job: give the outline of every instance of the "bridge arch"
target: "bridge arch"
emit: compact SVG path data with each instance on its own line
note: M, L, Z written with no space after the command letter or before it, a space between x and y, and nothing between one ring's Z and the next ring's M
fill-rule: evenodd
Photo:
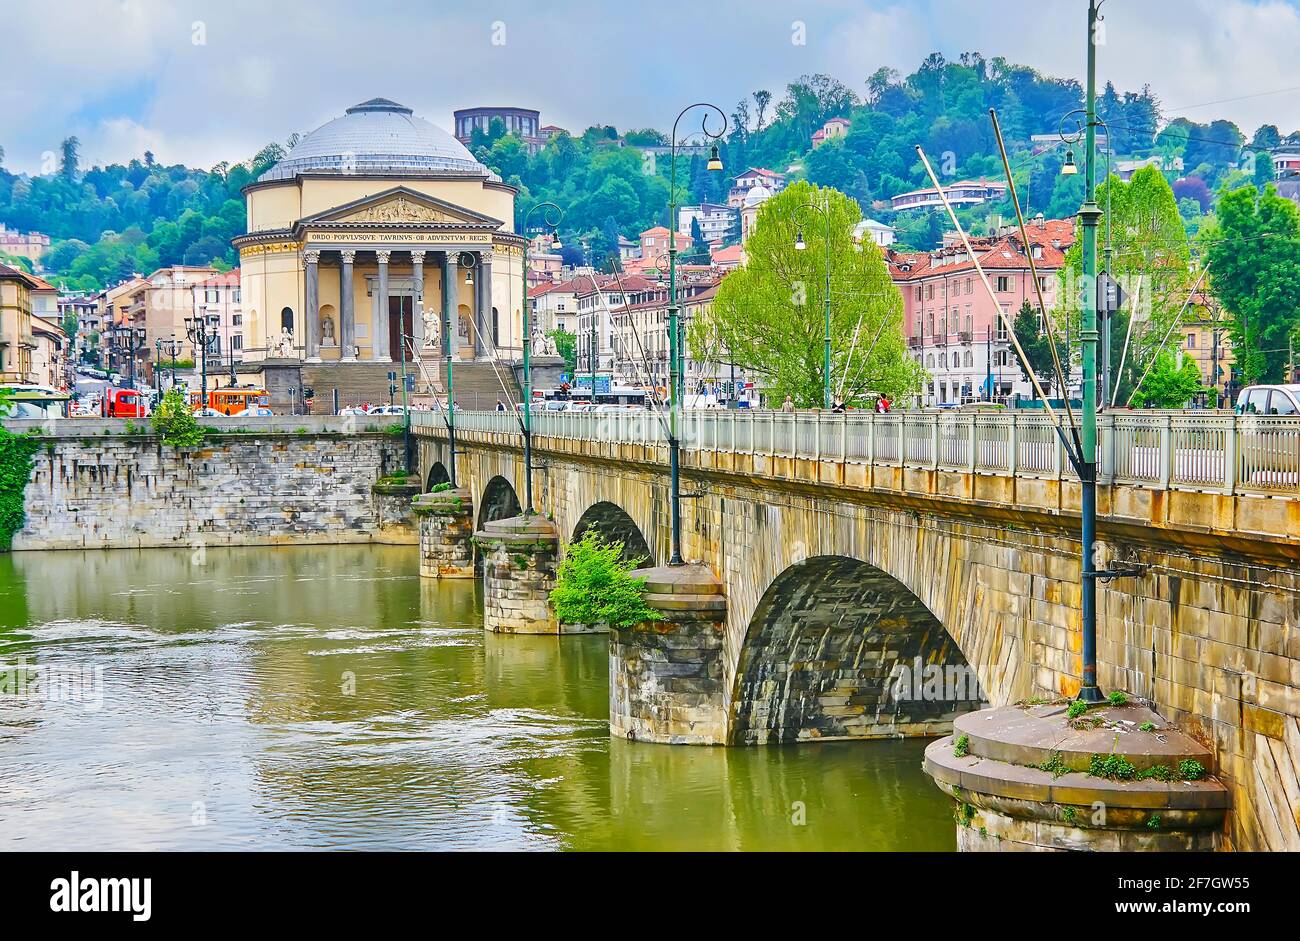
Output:
M522 507L513 484L503 476L498 475L492 477L487 483L477 504L478 508L476 531L482 530L485 524L497 520L510 518L522 515ZM483 558L481 550L476 545L474 549L474 561L475 571L481 573L483 569Z
M426 492L441 484L450 482L450 476L447 467L440 461L435 461L429 471L425 488Z
M503 476L498 475L492 477L486 484L478 501L478 515L475 529L482 529L485 524L492 521L509 518L521 515L522 507L513 484Z
M741 643L732 699L732 741L743 745L817 740L938 735L951 730L951 722L959 713L979 708L983 696L974 670L944 625L909 588L885 571L853 557L825 554L791 564L772 581L758 602Z
M645 536L633 518L619 505L610 501L602 500L591 505L581 514L572 532L572 541L579 541L589 531L594 530L607 540L615 540L623 543L623 559L644 560L639 563L645 567L654 566L654 560Z

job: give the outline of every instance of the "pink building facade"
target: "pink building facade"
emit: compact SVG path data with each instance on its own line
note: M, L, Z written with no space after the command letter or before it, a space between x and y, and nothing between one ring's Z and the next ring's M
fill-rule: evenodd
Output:
M1013 321L1025 299L1037 309L1038 301L1029 264L1031 253L1043 288L1044 301L1049 310L1056 304L1059 290L1058 272L1064 265L1065 252L1075 239L1073 220L1034 220L1028 225L1029 249L1022 244L1018 229L1004 229L996 236L972 240L972 245L995 291L996 307L981 283L975 266L960 242L926 253L889 253L891 275L904 300L904 328L909 351L931 376L921 400L922 406L953 405L990 398L1000 401L1013 394L1029 395L1032 388L1019 366L998 307Z

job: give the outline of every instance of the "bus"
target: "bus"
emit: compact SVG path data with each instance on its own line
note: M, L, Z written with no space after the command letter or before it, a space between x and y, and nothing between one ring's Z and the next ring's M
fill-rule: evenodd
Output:
M269 405L269 393L264 388L248 386L228 386L210 390L207 395L206 407L226 416L234 415L252 407ZM201 392L190 391L190 404L192 409L197 411L205 406Z
M582 387L540 390L534 390L534 410L560 410L555 407L547 407L554 403L565 403L559 407L577 411L583 411L604 406L612 406L625 409L647 408L648 400L653 396L644 389L635 387L615 385L611 388L603 390L598 388L593 403L590 387Z

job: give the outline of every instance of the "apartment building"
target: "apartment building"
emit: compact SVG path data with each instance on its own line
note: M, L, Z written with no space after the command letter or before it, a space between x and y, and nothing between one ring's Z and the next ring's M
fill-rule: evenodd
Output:
M962 243L950 243L930 253L887 253L892 278L904 298L904 331L911 354L932 376L921 402L927 405L954 404L986 397L1000 399L1016 393L1030 395L1032 388L1020 368L999 309L1011 322L1026 299L1037 309L1039 305L1028 259L1032 256L1048 310L1056 304L1059 271L1075 237L1074 220L1046 220L1038 218L1028 225L1029 245L1023 244L1017 227L1004 228L994 236L971 239L971 245L994 289L996 304L989 297Z

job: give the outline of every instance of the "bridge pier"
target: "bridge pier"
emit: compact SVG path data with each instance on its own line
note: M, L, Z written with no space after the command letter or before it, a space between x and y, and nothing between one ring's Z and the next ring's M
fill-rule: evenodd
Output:
M705 565L648 568L633 573L646 579L645 603L663 614L663 620L640 623L630 628L610 628L610 733L631 740L675 744L725 745L727 738L723 645L727 603L720 584Z
M418 520L419 529L420 571L421 576L433 578L471 578L475 577L473 551L473 509L472 496L467 489L462 488L422 494L413 501L412 509Z
M1215 850L1229 804L1229 792L1215 776L1212 752L1139 703L1098 706L1070 719L1067 700L1008 706L964 715L955 720L954 733L927 746L923 768L954 801L959 851L1206 851Z
M514 517L486 522L474 537L483 553L484 575L484 621L486 629L493 632L531 634L559 634L560 626L550 607L549 596L555 584L558 548L558 534L553 523L539 515Z

